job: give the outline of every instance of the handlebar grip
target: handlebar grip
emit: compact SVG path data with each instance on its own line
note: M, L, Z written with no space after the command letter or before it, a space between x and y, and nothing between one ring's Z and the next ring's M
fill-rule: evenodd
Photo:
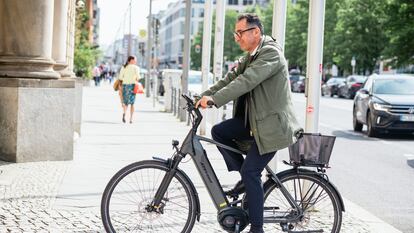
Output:
M210 106L214 106L215 103L213 101L209 100L208 102L207 100L207 105Z

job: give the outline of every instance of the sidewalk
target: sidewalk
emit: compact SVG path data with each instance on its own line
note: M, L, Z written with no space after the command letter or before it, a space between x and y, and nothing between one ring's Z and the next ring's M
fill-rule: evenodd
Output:
M142 95L137 95L135 120L133 124L122 124L121 119L122 113L117 93L111 90L110 85L97 88L84 88L83 107L82 135L75 141L74 160L65 162L43 162L19 164L0 162L0 199L0 232L104 232L100 218L100 201L102 193L109 179L122 167L136 161L150 159L154 156L165 158L169 158L173 151L171 145L171 139L183 140L189 129L186 123L180 122L171 114L161 112L162 106L156 105L154 109L152 98L146 98ZM342 232L350 233L361 232L390 233L399 231L351 202L345 200L346 211L343 217ZM199 194L201 203L201 220L194 225L193 232L199 233L224 232L216 221L216 211L192 162L181 164L181 168L191 177ZM206 144L205 148L212 164L222 185L226 188L231 187L240 176L235 173L228 173L220 154L214 146ZM280 151L279 157L286 157L286 151Z

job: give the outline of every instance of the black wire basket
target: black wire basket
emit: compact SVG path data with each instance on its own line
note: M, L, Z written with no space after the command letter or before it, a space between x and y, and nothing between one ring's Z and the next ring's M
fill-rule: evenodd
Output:
M332 136L317 134L307 133L303 133L298 139L296 143L292 144L289 148L290 164L296 166L326 167L329 167L329 162L335 141L336 137Z

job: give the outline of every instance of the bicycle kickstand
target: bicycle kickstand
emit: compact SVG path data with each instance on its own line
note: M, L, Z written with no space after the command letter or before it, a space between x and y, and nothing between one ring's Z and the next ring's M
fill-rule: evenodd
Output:
M235 229L234 233L240 233L240 221L237 221L235 225Z

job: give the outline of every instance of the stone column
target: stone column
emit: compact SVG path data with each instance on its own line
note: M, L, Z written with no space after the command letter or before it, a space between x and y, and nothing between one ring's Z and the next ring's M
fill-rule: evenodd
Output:
M84 82L81 78L77 78L74 72L74 62L75 40L76 18L76 0L69 0L68 12L67 35L67 54L66 60L68 65L66 69L65 73L70 74L70 78L73 78L75 81L75 95L74 118L74 131L79 135L81 135L82 107L83 87Z
M75 38L76 18L76 0L69 0L68 11L68 15L67 34L67 38L66 43L67 41L66 49L67 47L66 60L68 65L66 69L67 69L68 74L69 72L71 78L76 78L76 76L74 72L74 62L75 42Z
M73 156L73 140L75 93L75 82L70 79L60 79L60 74L52 69L55 63L52 59L53 26L54 8L54 0L0 0L0 160L16 162L23 162L57 160L71 160Z
M41 0L19 1L0 0L0 77L38 78L55 79L60 78L59 74L53 71L52 48L53 24L53 16L54 0Z
M68 0L54 0L54 10L53 33L53 42L52 57L56 63L53 67L55 71L59 72L62 78L66 78L70 77L70 74L66 68L68 66L67 61L67 56L68 22Z

